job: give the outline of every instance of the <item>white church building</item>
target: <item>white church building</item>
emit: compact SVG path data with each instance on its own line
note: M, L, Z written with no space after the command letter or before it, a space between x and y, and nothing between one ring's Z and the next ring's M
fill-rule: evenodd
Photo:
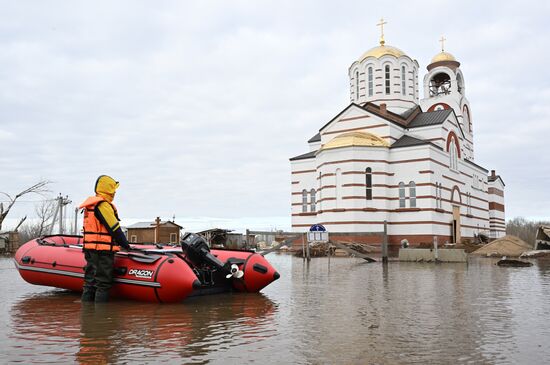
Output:
M443 49L431 60L421 85L424 97L420 99L418 62L399 49L385 44L383 33L379 45L369 50L351 65L348 71L351 103L321 127L315 135L308 140L309 152L291 158L291 194L292 229L296 232L306 232L312 224L322 224L328 229L332 238L365 243L380 243L380 234L386 220L389 245L399 245L404 238L412 245L431 243L436 236L439 243L454 242L472 238L480 232L497 238L505 235L504 183L500 176L476 163L474 157L473 119L470 104L466 97L465 78L455 57Z

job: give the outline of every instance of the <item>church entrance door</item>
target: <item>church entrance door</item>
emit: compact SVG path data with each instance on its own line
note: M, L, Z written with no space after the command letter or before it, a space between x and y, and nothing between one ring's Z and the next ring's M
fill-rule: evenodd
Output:
M453 243L459 243L461 240L461 235L460 210L460 206L453 205L453 214L452 229Z

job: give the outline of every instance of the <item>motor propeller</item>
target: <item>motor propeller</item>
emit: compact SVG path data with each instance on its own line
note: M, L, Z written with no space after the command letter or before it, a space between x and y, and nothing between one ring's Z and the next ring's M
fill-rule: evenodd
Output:
M238 265L234 264L232 264L230 268L230 273L226 275L227 280L228 279L232 277L239 279L243 277L244 275L244 273L241 269L240 271Z

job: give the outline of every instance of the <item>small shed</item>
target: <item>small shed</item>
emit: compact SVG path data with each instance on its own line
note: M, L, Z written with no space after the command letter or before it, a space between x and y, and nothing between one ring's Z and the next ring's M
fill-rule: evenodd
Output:
M235 233L231 230L226 229L214 228L215 229L204 230L206 231L196 232L200 235L205 238L205 239L211 247L224 247L236 249L244 247L244 238L243 234L239 233Z
M155 221L149 222L139 222L126 227L127 231L127 237L130 243L178 243L180 240L180 232L183 227L172 221L162 221L158 216Z
M6 254L10 254L15 253L20 246L19 235L18 231L10 231L8 232L0 232L0 253Z

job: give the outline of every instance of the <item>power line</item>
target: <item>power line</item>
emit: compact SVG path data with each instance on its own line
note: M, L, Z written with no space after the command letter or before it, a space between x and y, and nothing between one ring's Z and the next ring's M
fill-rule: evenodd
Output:
M35 203L48 202L55 201L58 199L53 198L53 199L35 200L36 201L24 200L16 200L16 203ZM13 201L7 200L0 200L0 203L10 203Z

